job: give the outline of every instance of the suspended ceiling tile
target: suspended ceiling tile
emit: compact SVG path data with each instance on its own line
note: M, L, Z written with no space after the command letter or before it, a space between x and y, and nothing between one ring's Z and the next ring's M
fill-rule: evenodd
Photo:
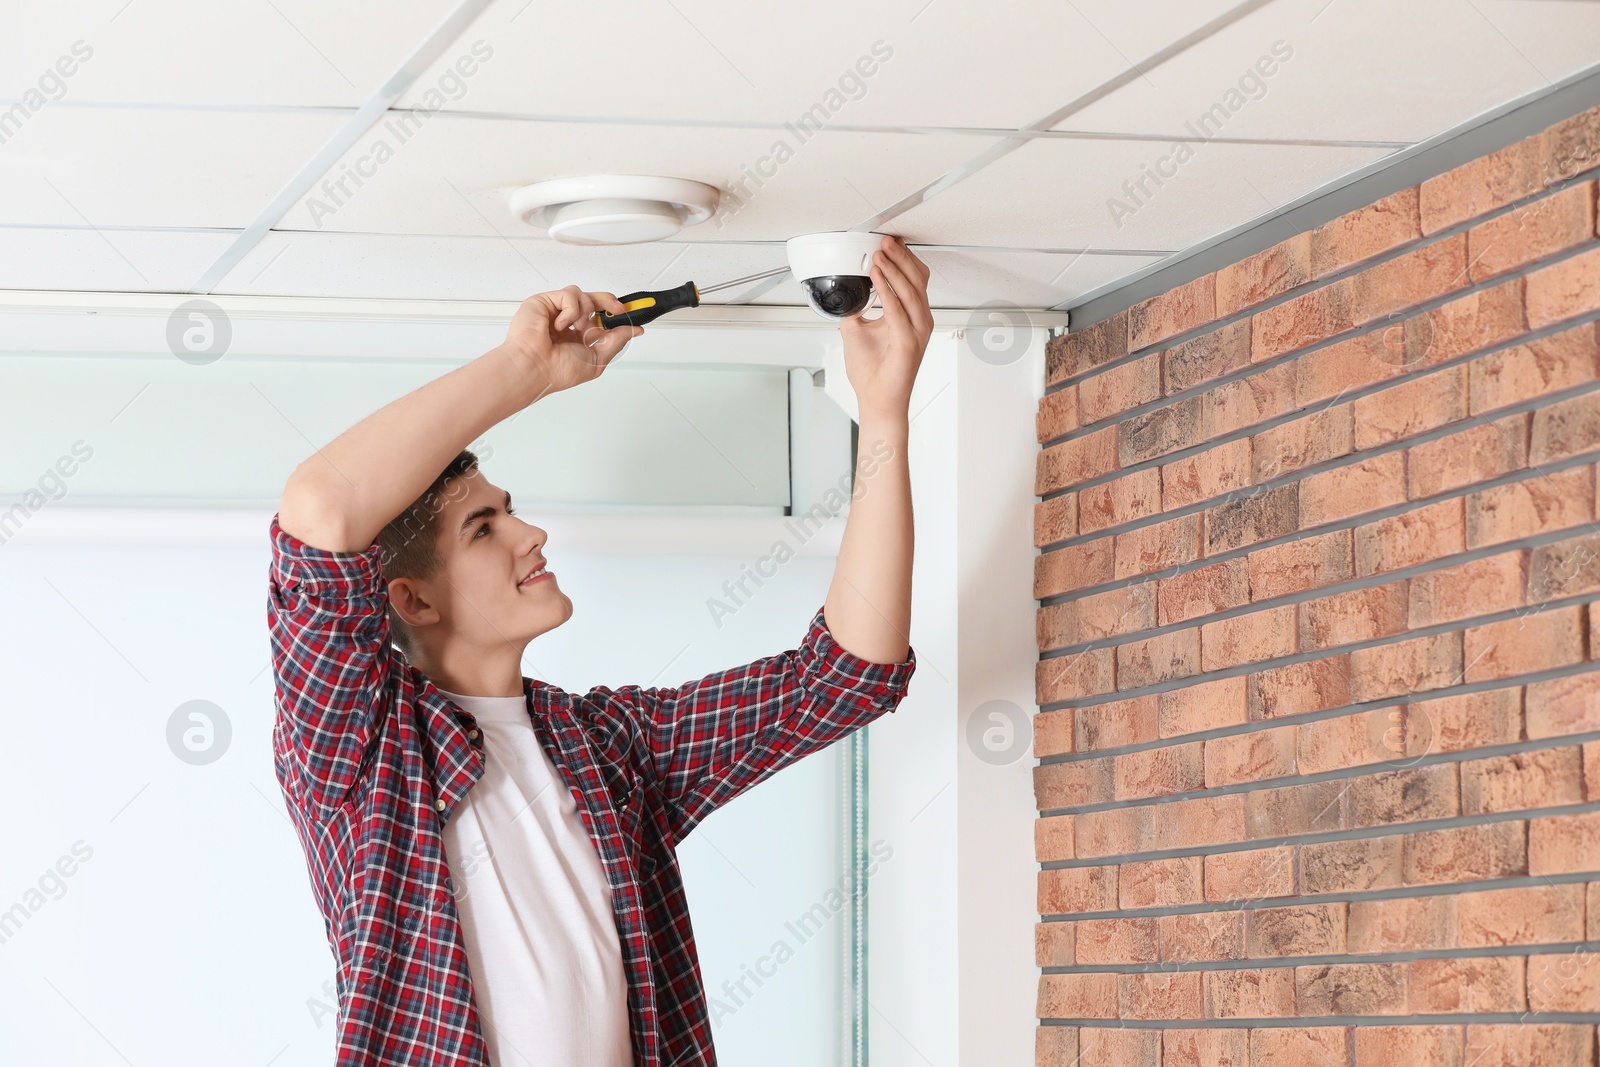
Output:
M1170 147L1146 142L1034 140L895 220L922 240L942 243L945 232L984 233L987 243L1025 247L1072 247L1094 249L1181 249L1274 210L1386 154L1383 149L1200 144L1184 162L1160 163ZM1128 191L1152 165L1174 172L1159 188L1145 178L1146 197Z
M272 0L268 3L216 3L205 0L94 0L88 3L7 5L5 34L0 37L0 98L16 99L45 77L44 93L77 102L267 106L317 106L353 108L369 97L456 5L450 0L364 0L334 4L305 0ZM61 56L83 57L59 86L47 75Z
M1546 0L1408 0L1406 4L1369 0L1277 0L1057 125L1058 129L1135 132L1199 139L1212 136L1263 138L1416 142L1458 125L1499 105L1578 72L1600 60L1600 4Z
M48 107L33 116L1 150L6 166L0 168L0 223L105 226L243 228L328 138L341 119L332 114L251 114L246 121L227 113L153 110L91 110Z
M418 106L432 89L454 109L550 116L590 116L784 123L810 112L826 122L877 125L1017 127L1033 122L1127 68L1129 61L1071 5L1005 0L976 5L939 0L909 0L894 6L823 0L792 8L762 9L732 0L686 0L609 5L603 21L589 7L499 0L401 100L402 107ZM1117 18L1119 36L1133 48L1178 38L1229 5L1216 0L1197 3L1141 2L1142 30L1126 33L1127 16ZM471 63L470 47L482 40L483 63ZM1086 5L1096 19L1108 19L1103 3ZM452 65L463 53L470 61L457 71Z
M355 145L281 221L278 228L311 231L539 236L542 232L511 216L508 194L517 187L554 177L604 173L653 174L693 179L730 191L713 219L682 232L683 239L776 240L815 230L847 228L971 156L988 139L963 135L824 132L803 141L787 137L788 152L774 151L775 137L769 131L723 128L643 127L615 137L611 128L583 124L471 118L441 115L410 123L403 112L394 112ZM773 176L738 184L753 167Z
M0 289L88 291L183 292L231 241L234 235L224 232L193 232L15 228L0 226Z

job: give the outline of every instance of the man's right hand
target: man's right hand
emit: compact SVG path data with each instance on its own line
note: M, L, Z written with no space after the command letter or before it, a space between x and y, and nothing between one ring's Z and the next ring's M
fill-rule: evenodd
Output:
M594 324L593 317L601 309L618 315L627 309L611 292L583 292L573 284L563 289L534 295L522 302L508 329L506 347L546 379L549 392L562 390L597 378L630 340L643 333L643 326L621 326L606 330Z

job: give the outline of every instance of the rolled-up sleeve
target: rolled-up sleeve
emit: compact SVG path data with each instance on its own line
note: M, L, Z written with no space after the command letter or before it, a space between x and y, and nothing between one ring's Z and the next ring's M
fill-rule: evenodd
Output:
M339 806L357 783L376 728L394 694L387 589L379 564L381 548L376 544L361 552L334 552L312 547L282 529L275 514L270 525L272 557L269 575L268 619L275 684L274 749L284 787L323 811Z
M798 647L673 687L595 687L579 698L580 711L592 726L637 737L680 839L710 812L790 764L829 745L899 706L916 666L915 648L909 648L905 661L877 664L850 653L836 642L819 607Z

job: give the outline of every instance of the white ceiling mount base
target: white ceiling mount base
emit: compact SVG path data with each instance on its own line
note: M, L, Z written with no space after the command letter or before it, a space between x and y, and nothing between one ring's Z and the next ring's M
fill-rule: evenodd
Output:
M676 235L683 227L703 222L713 214L721 195L718 188L686 179L631 175L602 175L553 179L516 189L509 195L512 213L527 224L547 230L550 238L576 246L619 245L657 241Z

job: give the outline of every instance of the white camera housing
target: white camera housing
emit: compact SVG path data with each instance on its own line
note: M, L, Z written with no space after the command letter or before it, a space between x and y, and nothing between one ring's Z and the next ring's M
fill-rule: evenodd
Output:
M838 320L860 314L870 303L873 291L870 276L872 254L879 249L886 234L875 232L834 231L797 236L786 241L786 249L791 273L804 290L809 306L825 319Z

